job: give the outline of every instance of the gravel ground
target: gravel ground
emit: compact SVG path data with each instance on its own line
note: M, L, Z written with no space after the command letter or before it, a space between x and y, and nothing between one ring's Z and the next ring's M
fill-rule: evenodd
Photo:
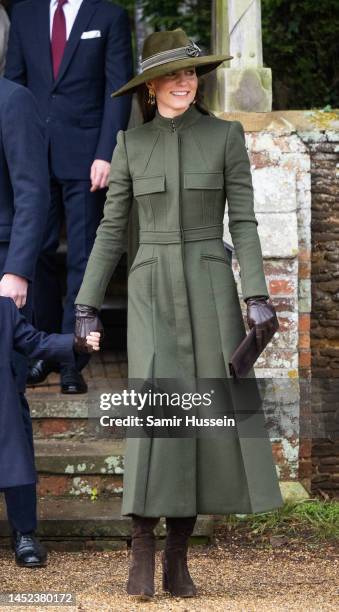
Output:
M193 546L189 552L189 564L193 578L197 585L199 594L196 598L186 599L173 598L162 593L160 578L160 552L157 552L156 594L152 602L136 602L125 594L125 584L127 576L128 558L126 551L73 553L51 552L48 568L31 570L16 568L11 553L0 551L0 592L73 592L76 596L76 607L47 606L49 612L60 609L86 611L138 612L162 610L184 612L221 611L262 612L299 611L316 612L335 611L339 610L338 569L338 550L334 544L308 545L301 543L280 545L275 548L229 543L210 546ZM15 610L46 610L46 607L31 607L15 606Z

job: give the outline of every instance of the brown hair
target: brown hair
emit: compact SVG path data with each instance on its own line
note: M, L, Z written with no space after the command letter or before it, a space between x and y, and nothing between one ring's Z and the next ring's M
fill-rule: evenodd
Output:
M156 113L157 105L151 105L148 101L149 92L148 91L147 84L143 83L137 87L137 91L136 91L139 104L143 119L143 123L147 123L153 119ZM196 100L195 105L198 110L203 114L208 115L212 114L203 102L203 95L202 91L203 87L200 78L198 81L198 86L196 94Z

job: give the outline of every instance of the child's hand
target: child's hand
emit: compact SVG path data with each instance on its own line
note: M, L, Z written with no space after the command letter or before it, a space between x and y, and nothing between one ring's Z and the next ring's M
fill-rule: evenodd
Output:
M90 332L90 333L87 337L86 335L86 340L87 344L91 346L94 351L99 351L100 349L100 336L101 336L100 332Z

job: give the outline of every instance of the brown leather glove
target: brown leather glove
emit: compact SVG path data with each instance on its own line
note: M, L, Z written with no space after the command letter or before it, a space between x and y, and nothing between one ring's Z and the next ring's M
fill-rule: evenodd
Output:
M87 344L86 339L90 332L94 331L96 332L100 332L100 343L101 345L104 335L104 331L103 326L99 318L97 309L91 306L76 304L75 307L75 316L76 318L75 327L74 350L79 353L89 353L94 352L93 348Z
M258 350L263 351L265 347L279 327L279 324L274 306L268 297L264 296L254 296L246 299L247 311L247 320L249 328L255 326L256 332L256 339Z

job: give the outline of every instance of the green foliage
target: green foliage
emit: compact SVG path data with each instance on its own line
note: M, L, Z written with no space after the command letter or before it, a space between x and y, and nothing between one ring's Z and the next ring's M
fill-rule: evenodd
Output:
M279 509L265 513L259 513L251 515L245 515L240 518L230 515L225 522L229 525L229 529L234 529L239 530L241 524L249 534L265 537L275 535L284 535L290 538L303 536L302 537L311 541L339 540L339 504L336 500L326 501L315 499L309 499L298 502L287 502Z
M90 496L91 501L95 502L96 500L97 502L98 496L98 491L96 487L93 487L91 491L91 498Z
M339 105L339 25L337 0L262 0L262 23L264 63L273 70L273 92L274 108L280 109L321 108L327 105L337 109Z
M157 31L170 29L174 29L180 27L184 29L190 37L191 37L207 51L209 51L211 38L211 12L212 4L211 0L141 0L140 5L143 9L143 13L152 30ZM134 0L117 0L117 3L125 7L129 12L132 18L135 4Z
M134 20L134 14L135 4L136 4L135 0L109 0L111 1L115 4L119 5L126 9L127 10L129 14L131 19Z
M157 31L167 29L183 28L189 36L193 38L206 49L209 49L210 43L211 17L211 0L161 0L143 0L141 3L143 7L144 14L153 29Z

